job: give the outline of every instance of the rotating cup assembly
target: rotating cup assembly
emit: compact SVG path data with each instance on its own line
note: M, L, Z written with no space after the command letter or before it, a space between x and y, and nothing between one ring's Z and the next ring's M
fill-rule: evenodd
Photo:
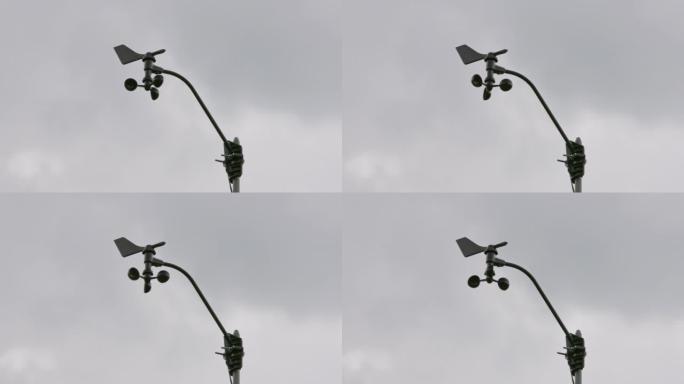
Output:
M506 92L512 89L512 81L509 79L504 79L498 84L494 84L494 79L487 75L484 81L484 83L490 82L485 87L483 95L483 100L488 100L491 96L491 90L495 87L499 87L502 91ZM471 82L474 87L481 87L483 84L483 78L478 74L474 74L471 79Z
M499 288L504 291L508 289L510 285L508 279L504 277L498 279L493 279L494 274L493 267L488 267L487 271L485 272L486 278L481 279L478 275L471 275L467 282L471 288L477 288L480 284L480 283L484 281L488 283L496 282ZM487 273L491 271L491 275Z
M143 271L143 278L145 282L145 292L147 293L151 289L150 282L153 279L155 279L161 283L164 283L168 281L170 277L169 271L162 270L155 276L145 276ZM131 280L135 281L139 279L141 275L138 269L134 267L131 267L128 272L128 276Z
M132 78L126 79L124 83L125 88L129 91L133 91L140 87L142 87L149 91L151 96L152 100L156 100L159 96L159 92L158 88L163 84L164 79L162 75L158 74L150 79L143 78L143 84L138 84L136 80Z

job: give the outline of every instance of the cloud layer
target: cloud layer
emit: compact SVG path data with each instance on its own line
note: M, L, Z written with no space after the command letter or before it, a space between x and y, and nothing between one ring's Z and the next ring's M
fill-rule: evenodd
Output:
M340 44L339 1L298 0L285 3L276 1L232 2L132 2L76 1L40 4L40 13L32 3L7 2L1 6L0 41L7 53L0 72L2 113L0 119L3 134L0 147L0 190L12 191L227 191L226 173L215 160L223 150L220 140L189 90L179 80L167 76L159 99L153 103L144 91L129 93L122 87L126 77L142 78L142 63L121 66L112 48L122 42L139 51L167 49L156 63L190 78L227 137L240 136L246 158L243 191L340 191L341 183Z
M670 75L671 65L682 60L684 53L676 49L681 39L680 4L672 0L644 3L609 1L549 2L540 0L471 2L432 0L420 2L376 0L370 1L346 0L343 16L344 161L345 191L534 191L571 191L565 166L556 162L565 151L562 140L531 90L519 79L513 78L513 89L507 93L495 91L490 101L482 101L482 90L471 87L470 76L484 73L483 63L464 66L453 47L465 44L483 52L507 48L510 52L500 57L499 64L527 75L536 84L570 138L582 137L588 157L585 191L683 191L684 181L677 174L683 159L677 143L682 142L680 94L682 78Z
M346 384L431 382L436 383L471 382L489 383L514 382L571 382L565 360L554 353L565 345L564 335L530 281L516 269L497 268L497 276L510 279L510 288L503 293L494 285L483 284L475 290L465 284L470 274L482 275L486 267L482 254L464 259L454 241L464 235L483 245L508 241L498 257L523 266L535 276L570 331L582 330L588 349L585 374L586 381L637 383L646 380L671 381L680 376L679 363L684 356L679 345L684 338L684 311L677 303L681 282L677 273L684 265L676 250L684 246L680 231L683 225L684 199L680 196L595 195L577 199L570 195L363 195L345 198L344 257L343 262L344 375Z
M341 338L340 281L340 204L327 196L247 197L236 199L222 195L8 195L0 197L3 277L0 281L0 298L3 303L3 326L0 332L0 381L18 383L59 382L82 383L119 383L135 377L137 381L228 382L225 364L214 352L223 344L221 334L191 286L180 274L170 269L171 279L163 285L154 283L151 292L143 295L141 281L131 282L125 275L129 267L143 267L140 254L122 260L111 240L123 235L140 244L165 240L168 244L158 250L157 257L183 267L193 276L227 329L239 329L246 348L243 376L245 382L265 383L299 375L301 365L307 361L309 374L297 380L306 383L340 383Z

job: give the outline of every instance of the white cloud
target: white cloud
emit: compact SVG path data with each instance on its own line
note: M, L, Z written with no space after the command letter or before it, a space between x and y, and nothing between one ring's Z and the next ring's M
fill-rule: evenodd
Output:
M398 178L402 173L403 168L399 157L370 151L351 156L345 163L346 176L355 179L359 179L365 183L375 183L378 179L393 178Z
M341 318L312 317L308 318L295 318L281 312L275 311L234 308L231 316L226 319L226 323L241 324L240 331L245 343L245 370L243 375L245 382L268 383L293 381L312 384L327 383L341 383L341 361L342 357L341 338ZM257 348L266 345L270 348Z
M681 179L672 176L679 174L682 157L682 149L681 144L684 140L684 133L675 122L666 119L640 120L633 114L612 113L593 110L585 110L579 112L570 123L582 138L591 138L586 148L588 160L585 184L590 191L617 191L652 192L677 190Z
M54 352L46 348L38 347L12 347L0 353L0 377L4 377L12 380L15 382L36 383L41 382L36 379L57 368L57 360Z
M346 372L353 375L368 373L382 373L391 370L393 365L390 354L384 351L370 348L360 348L352 347L344 351L343 365Z
M36 178L58 176L63 174L65 166L60 156L50 151L35 149L24 149L15 152L9 156L6 167L10 175L23 181L31 181Z
M672 381L675 370L681 363L683 356L681 347L684 342L684 319L663 318L652 316L635 321L619 313L599 310L595 311L576 311L573 316L568 316L568 321L575 324L582 324L582 330L587 349L586 365L583 377L592 382L635 383L652 382L665 382Z

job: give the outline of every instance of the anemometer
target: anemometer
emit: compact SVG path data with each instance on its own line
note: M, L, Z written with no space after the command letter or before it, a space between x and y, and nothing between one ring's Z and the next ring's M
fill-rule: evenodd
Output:
M224 358L233 384L239 384L239 375L243 360L244 352L242 340L237 330L232 334L227 332L197 284L187 271L175 264L169 263L155 257L157 248L164 246L166 242L160 242L150 245L140 246L133 243L124 237L113 240L122 257L127 257L138 253L142 253L144 257L144 268L142 273L134 267L130 268L128 272L128 276L131 280L136 281L142 277L144 283L143 288L144 293L149 293L151 290L151 281L155 279L161 283L165 283L169 280L170 276L167 271L161 270L155 277L151 267L166 267L174 269L180 272L190 281L222 333L224 338L224 352L215 352Z
M524 81L531 87L554 124L557 130L565 142L566 148L565 160L558 160L566 165L571 181L571 185L573 192L582 192L582 179L586 162L585 150L579 137L574 141L570 140L563 130L548 106L535 86L527 77L517 72L505 68L498 65L498 56L503 55L509 51L505 49L484 54L478 52L466 45L455 47L465 66L483 60L486 65L486 75L484 79L478 74L473 75L471 79L471 84L478 88L484 85L483 100L489 100L492 95L492 90L497 87L506 93L511 90L513 85L511 80L507 79L503 79L498 85L493 75L507 74L518 77Z
M164 78L162 74L166 74L176 77L185 83L190 89L212 124L215 130L222 140L224 148L223 160L216 160L223 164L228 176L229 181L229 185L231 192L240 192L240 178L242 175L244 160L242 148L237 137L232 141L228 140L223 133L192 84L183 76L173 71L168 70L156 65L156 56L164 53L165 49L149 52L142 54L135 52L124 44L114 47L114 49L120 61L124 65L140 60L143 62L144 76L140 85L134 78L129 78L124 81L124 88L130 91L134 91L141 88L149 92L152 100L157 100L159 97L159 88L164 84Z
M483 246L477 244L466 237L457 240L458 246L465 258L482 253L486 255L486 263L485 278L482 279L476 275L471 276L466 283L472 288L477 288L482 281L489 283L497 282L500 289L506 291L510 285L508 279L504 278L494 279L495 274L494 267L510 267L519 270L529 277L552 313L565 335L566 339L566 353L558 353L565 356L568 363L574 384L581 384L581 373L584 366L584 361L586 354L586 350L584 341L579 330L574 334L569 332L549 300L532 274L521 266L506 261L497 257L499 248L506 246L508 242L501 242L493 245Z

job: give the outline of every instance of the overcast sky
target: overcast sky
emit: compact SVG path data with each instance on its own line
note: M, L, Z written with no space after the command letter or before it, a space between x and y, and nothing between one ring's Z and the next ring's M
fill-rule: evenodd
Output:
M345 0L343 16L343 77L344 159L345 191L570 191L566 168L556 161L566 151L561 138L528 85L513 77L513 89L507 94L496 90L489 102L482 101L482 90L471 87L470 78L474 73L484 74L483 62L464 66L454 48L464 43L483 53L507 48L510 52L500 57L499 64L527 75L535 83L571 139L580 136L585 144L588 161L584 187L585 191L684 191L684 178L678 176L683 162L680 143L684 141L681 101L682 77L675 74L676 63L684 61L682 7L680 1L576 1L570 2L531 0L513 1L385 0Z
M340 202L325 196L299 196L226 198L222 195L95 195L0 195L0 238L3 243L0 300L3 306L0 318L0 382L7 383L179 383L228 383L227 367L221 357L213 354L223 345L222 335L188 281L176 271L170 270L171 279L163 285L154 282L151 292L144 295L142 281L131 282L125 274L130 267L143 268L142 255L121 258L112 240L122 235L141 245L165 240L167 244L158 250L157 257L183 267L194 277L228 330L240 329L246 352L242 377L244 383L341 383L340 242Z
M142 283L128 280L125 272L132 266L142 268L141 255L121 259L111 240L122 235L140 244L166 240L157 257L185 267L196 279L228 329L240 329L246 343L244 382L269 383L296 377L302 383L341 383L341 367L348 384L486 382L570 382L565 360L554 353L564 345L563 335L530 282L518 271L499 267L497 277L508 277L512 286L505 292L486 284L474 290L466 286L468 276L484 273L483 255L463 258L454 241L464 235L483 245L508 240L499 257L528 268L537 278L570 330L582 329L587 341L586 381L631 383L676 381L684 352L684 312L679 303L682 238L684 196L675 195L440 195L256 196L230 197L223 195L8 195L0 196L3 277L0 281L0 300L3 304L0 355L0 381L16 383L63 382L81 383L161 380L169 382L221 382L227 380L225 365L213 352L221 346L221 336L190 285L173 270L168 284L154 284L150 294L142 294Z
M587 346L585 382L623 383L674 382L681 378L681 362L684 357L684 310L681 305L681 272L684 262L679 251L684 247L681 230L684 225L684 197L657 195L593 195L578 199L568 195L397 195L393 196L363 195L345 198L343 277L344 380L345 384L474 383L570 383L569 369L563 357L555 354L565 345L564 335L528 278L512 268L496 268L497 277L508 277L511 287L503 293L495 284L472 289L465 283L472 274L482 275L485 269L484 256L463 257L454 240L465 236L482 245L508 241L508 245L500 249L499 257L527 268L537 279L569 330L582 330Z
M122 67L112 48L122 42L140 53L165 48L168 52L158 57L157 64L185 75L193 83L228 138L238 136L244 147L245 160L243 191L339 191L341 187L341 67L340 0L175 1L87 1L29 2L8 0L0 3L0 42L4 53L0 73L2 112L0 116L0 190L13 191L226 191L228 186L222 165L213 161L224 151L220 139L187 87L177 79L167 76L155 102L142 90L130 93L122 87L126 77L143 78L143 69L140 61Z
M646 2L595 1L551 2L538 0L473 2L453 1L326 0L197 2L74 1L40 3L7 1L0 5L0 42L7 53L0 70L1 102L0 189L11 191L226 191L227 184L222 166L213 161L223 150L218 138L189 91L177 79L167 78L156 103L141 91L129 93L122 88L125 77L142 78L141 63L121 66L111 48L122 42L139 51L167 48L157 63L186 75L196 86L228 137L240 136L246 157L243 191L473 191L570 191L568 175L559 159L565 150L562 140L529 88L515 77L513 90L505 94L497 91L487 103L470 84L471 75L484 72L482 62L465 67L453 48L465 42L481 52L509 48L499 64L528 75L537 85L570 137L583 137L588 160L584 191L683 191L684 181L677 175L682 162L679 143L684 141L679 91L684 84L671 67L684 59L681 43L680 3L661 0Z

